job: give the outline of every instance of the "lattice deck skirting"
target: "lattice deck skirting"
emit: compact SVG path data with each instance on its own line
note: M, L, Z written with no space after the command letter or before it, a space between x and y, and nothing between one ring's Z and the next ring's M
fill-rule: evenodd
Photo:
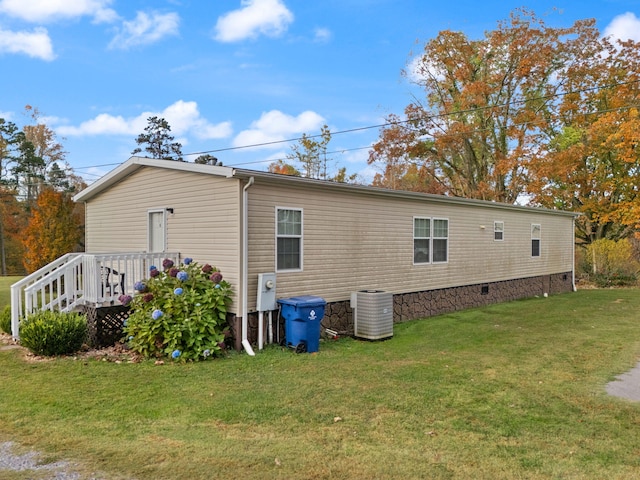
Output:
M88 307L83 307L82 311L87 317L89 341L91 346L100 348L111 346L115 344L123 338L123 332L124 322L128 317L130 311L128 307L120 306L98 307Z

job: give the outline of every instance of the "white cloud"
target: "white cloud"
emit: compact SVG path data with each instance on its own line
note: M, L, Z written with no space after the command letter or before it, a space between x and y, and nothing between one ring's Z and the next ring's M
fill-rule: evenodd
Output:
M242 8L230 12L218 18L215 28L215 39L224 42L233 42L251 38L255 38L261 34L274 37L282 34L293 20L294 16L281 0L241 0Z
M0 53L25 54L31 57L49 61L55 59L51 40L46 29L41 27L33 29L33 32L21 31L15 32L0 29Z
M424 83L425 79L434 79L438 81L443 81L445 77L444 71L435 64L432 60L427 58L422 54L418 54L408 61L405 73L408 79L412 82L418 84Z
M622 41L626 41L630 39L640 43L640 20L633 12L626 12L626 13L616 16L605 29L603 34L605 37L609 36Z
M61 19L74 18L84 16L92 16L96 22L113 21L117 16L116 12L107 7L112 3L112 0L0 0L0 12L26 21L39 23L56 21Z
M184 137L192 136L204 140L208 139L225 138L232 135L231 122L224 122L217 124L211 124L201 116L196 102L187 102L180 100L166 108L161 112L144 112L135 117L127 118L102 113L90 120L82 123L78 126L59 126L56 130L60 135L73 136L106 135L129 135L134 137L143 132L148 123L147 119L152 116L163 117L170 125L172 135Z
M314 31L314 41L318 43L328 43L332 38L332 33L329 29L325 28L316 28Z
M255 145L286 140L293 136L297 136L303 133L312 134L319 133L322 126L326 120L320 115L312 111L306 111L294 117L283 113L277 110L273 110L268 112L263 113L259 119L251 124L251 128L240 132L235 138L233 142L233 146L238 146ZM273 145L266 145L262 148L281 148L283 145L275 144Z
M180 21L180 16L176 13L171 13L163 14L156 12L147 13L138 11L135 19L131 21L123 21L122 25L117 34L109 44L109 48L127 49L134 46L143 45L147 45L156 42L169 35L177 35Z

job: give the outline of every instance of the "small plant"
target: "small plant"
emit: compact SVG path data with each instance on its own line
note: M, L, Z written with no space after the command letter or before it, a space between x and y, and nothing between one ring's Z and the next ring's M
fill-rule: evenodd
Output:
M0 313L0 331L1 331L7 334L12 334L11 327L11 307L7 304Z
M21 322L20 331L20 342L34 354L44 356L65 355L75 353L81 348L87 337L87 322L85 317L78 313L51 311L46 310L34 313Z
M124 332L131 349L147 357L162 357L180 361L203 360L220 354L224 346L224 341L227 331L226 313L230 301L231 285L223 279L221 272L208 264L201 266L186 257L178 269L170 259L163 260L162 271L154 266L150 268L149 278L138 282L134 286L136 293L134 297L124 295L119 298L123 305L130 305L131 313L125 323Z

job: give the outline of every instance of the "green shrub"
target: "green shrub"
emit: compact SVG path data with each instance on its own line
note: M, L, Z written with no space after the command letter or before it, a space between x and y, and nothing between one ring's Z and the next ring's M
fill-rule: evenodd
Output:
M85 317L77 313L68 313L53 311L41 311L28 316L20 325L20 343L36 355L49 356L72 354L80 350L87 337L87 322Z
M231 287L229 283L222 279L222 274L209 264L201 266L186 257L178 269L169 258L164 260L161 271L154 266L150 268L149 279L137 282L135 286L136 294L133 298L124 295L119 298L122 304L131 306L131 312L125 323L124 332L131 349L147 357L165 357L183 361L192 360L203 360L220 354L224 346L224 341L227 330L226 314L230 299Z
M628 239L624 239L617 241L606 239L600 239L595 241L587 247L583 259L584 263L584 267L589 273L590 278L598 287L629 286L636 285L638 272L640 271L640 263L635 259L632 242Z
M0 331L8 334L12 334L11 327L11 307L7 304L0 313Z

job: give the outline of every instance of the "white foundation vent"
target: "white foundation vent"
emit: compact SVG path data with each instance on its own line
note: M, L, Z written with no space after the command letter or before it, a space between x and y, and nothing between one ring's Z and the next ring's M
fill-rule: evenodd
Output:
M351 293L351 308L353 309L354 327L354 335L357 337L372 340L384 339L393 336L393 294L391 293L378 290L363 290Z

